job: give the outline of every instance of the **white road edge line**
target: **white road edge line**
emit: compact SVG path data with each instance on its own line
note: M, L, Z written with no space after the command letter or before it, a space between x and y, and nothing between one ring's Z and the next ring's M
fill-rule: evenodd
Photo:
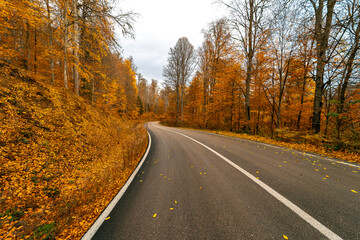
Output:
M342 161L330 159L330 158L325 156L308 153L307 153L303 151L292 148L287 148L300 154L301 154L312 157L318 158L322 160L333 162L340 164L347 165L353 167L360 168L360 165L358 164L354 164ZM286 149L287 147L280 146L276 146L274 145L256 141L251 140L247 139L239 138L242 141L259 144L260 145L262 145L273 148L278 149L284 150L284 148ZM197 130L199 132L219 136L229 137L229 136L224 135L216 133L206 132L201 131ZM232 138L237 138L235 137L231 137Z
M210 151L222 159L236 169L242 173L257 184L290 209L320 232L325 236L331 240L341 240L342 238L308 214L300 208L270 187L266 184L255 177L244 169L240 167L230 160L209 147L198 141L188 136L178 132L165 128L168 131L170 131L183 136L197 143Z
M149 152L151 145L151 136L149 132L147 132L149 141L147 149L145 153L137 167L129 178L125 184L120 190L118 193L97 219L90 228L83 236L80 240L91 240L92 238L109 215L115 206L119 201L122 197L134 179L139 170L143 164Z

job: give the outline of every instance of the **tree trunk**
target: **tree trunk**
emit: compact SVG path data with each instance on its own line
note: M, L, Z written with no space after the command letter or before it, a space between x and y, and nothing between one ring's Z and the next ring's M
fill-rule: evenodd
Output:
M51 23L51 13L50 9L49 0L46 0L46 4L48 17L48 27L49 41L50 55L49 60L50 58L50 72L51 84L54 84L54 66L53 49L53 35Z
M176 91L175 89L176 93L176 125L179 126L180 109L180 99L179 86L176 86Z
M304 73L302 89L300 101L300 109L298 114L297 125L297 131L301 130L300 129L300 125L302 114L303 105L304 101L305 90L306 84L306 73Z
M345 68L343 75L343 80L340 85L339 83L338 97L338 101L337 112L339 115L337 119L336 126L338 134L337 135L338 140L340 140L340 138L341 128L343 124L343 120L341 115L344 111L345 99L346 92L352 73L354 65L354 61L356 56L359 49L360 31L360 20L355 31L355 37L352 49L349 58L346 63Z
M65 0L64 13L64 64L63 68L64 76L64 86L67 90L68 88L68 80L67 76L68 72L67 65L67 57L68 39L68 21L67 12L68 4L68 0Z
M338 0L327 0L327 9L325 26L323 26L324 19L323 16L324 0L319 0L319 4L317 8L315 1L311 0L315 11L315 37L317 44L316 48L317 54L316 58L317 62L315 81L315 92L313 108L312 129L314 133L319 133L321 126L321 114L323 102L322 101L323 91L324 85L323 83L324 71L326 60L326 53L328 49L328 42L332 25L332 19L335 5Z
M77 7L76 5L77 1L73 1L73 13L75 18L74 25L74 35L73 33L74 41L74 89L76 94L79 95L79 92L80 82L78 69L79 65L79 56L78 52L79 48L79 39L78 34L79 30L77 12Z
M34 72L36 76L37 73L37 29L35 25L34 30Z
M31 51L30 36L30 25L28 21L27 20L26 27L27 25L26 36L26 53L25 68L26 70L30 70L31 55Z
M246 79L245 100L245 110L247 123L246 124L246 130L248 133L251 129L250 128L250 122L251 118L250 111L250 87L252 71L252 62L254 54L253 43L253 34L252 29L253 31L254 11L254 1L250 0L249 3L250 10L249 15L250 13L249 26L247 30L248 32L248 45L247 60Z

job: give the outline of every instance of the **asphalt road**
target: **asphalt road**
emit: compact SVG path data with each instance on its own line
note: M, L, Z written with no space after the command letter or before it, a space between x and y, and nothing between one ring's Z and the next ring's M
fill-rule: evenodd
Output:
M109 219L104 222L93 238L101 240L114 239L292 239L360 239L360 165L355 163L349 165L325 158L285 148L255 142L196 131L164 127L156 123L148 123L148 130L152 139L152 145L148 156L137 176L111 213Z

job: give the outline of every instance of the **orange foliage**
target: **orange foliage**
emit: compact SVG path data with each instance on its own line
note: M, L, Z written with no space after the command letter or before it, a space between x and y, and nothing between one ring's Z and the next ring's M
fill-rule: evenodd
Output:
M0 75L0 82L0 189L0 239L17 239L21 238L50 239L79 239L125 182L145 150L147 143L147 132L139 122L121 120L112 114L90 106L82 98L65 91L61 91L46 84L27 78L11 77L7 75Z

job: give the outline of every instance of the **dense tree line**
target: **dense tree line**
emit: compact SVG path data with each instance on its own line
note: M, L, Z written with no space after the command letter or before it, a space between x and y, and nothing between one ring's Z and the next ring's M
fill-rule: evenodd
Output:
M203 32L204 38L203 44L197 51L196 70L191 76L191 81L186 81L181 84L181 76L174 74L184 62L174 64L173 57L185 53L176 46L170 50L168 64L164 69L164 75L168 91L166 111L162 121L171 124L201 128L220 129L272 136L276 129L282 128L330 135L339 140L346 136L346 139L360 140L360 97L359 64L360 2L356 0L341 1L333 0L289 1L247 0L233 0L225 1L219 0L218 3L228 8L228 15L224 18L210 23ZM184 99L179 98L179 89L185 89ZM183 110L179 111L179 104L184 104ZM194 65L190 62L188 68Z
M137 15L132 12L125 12L120 9L114 9L111 1L102 0L6 0L1 2L0 9L0 66L10 74L15 71L19 73L26 78L40 80L58 87L63 87L70 90L95 104L111 108L122 114L126 114L130 116L138 116L136 76L132 59L123 59L119 53L121 49L117 42L115 34L115 27L118 26L126 37L134 37L133 24Z

